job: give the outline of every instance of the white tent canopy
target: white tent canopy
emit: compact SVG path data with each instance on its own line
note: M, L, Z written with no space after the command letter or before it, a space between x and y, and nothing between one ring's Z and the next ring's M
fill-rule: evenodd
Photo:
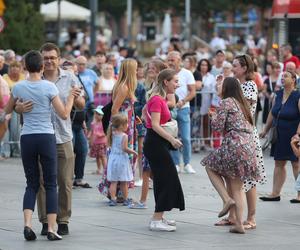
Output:
M91 11L90 10L70 2L63 0L61 2L61 19L64 20L74 20L85 21L89 19L91 15ZM41 7L40 11L42 15L44 15L45 20L48 21L53 21L57 19L58 13L58 1L54 1L47 4L42 4Z

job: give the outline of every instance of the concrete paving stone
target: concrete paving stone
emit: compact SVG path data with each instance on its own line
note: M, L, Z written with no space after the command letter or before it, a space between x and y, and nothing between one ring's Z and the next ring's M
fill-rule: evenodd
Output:
M166 213L164 217L177 220L177 231L171 233L153 232L148 230L148 224L154 209L153 189L149 191L149 196L147 201L148 209L142 210L135 210L120 206L111 208L107 206L107 199L99 193L96 187L101 177L91 174L96 168L96 162L92 159L87 159L85 178L93 188L89 189L78 188L73 190L73 209L70 224L70 235L64 236L62 241L56 242L49 242L46 237L40 236L41 225L38 221L37 212L34 213L33 227L39 239L35 242L26 242L23 238L23 232L22 202L25 185L25 179L20 159L14 158L0 162L0 187L2 191L0 197L0 250L14 249L71 250L83 249L88 250L92 249L117 250L123 249L138 250L155 250L172 249L179 250L214 249L253 249L257 250L264 249L298 249L300 242L299 232L300 228L300 204L290 204L289 199L295 198L294 182L290 165L288 165L288 176L282 194L282 200L278 202L257 202L257 229L248 231L245 235L237 235L228 233L229 227L214 227L214 223L220 219L216 216L222 207L222 201L210 183L204 169L199 163L204 154L194 154L192 158L192 164L198 173L192 175L180 173L179 175L185 196L186 210L181 212L174 210ZM266 185L257 187L258 195L264 195L271 191L274 162L266 153L265 159L268 181ZM141 187L130 190L129 196L137 200L140 195Z

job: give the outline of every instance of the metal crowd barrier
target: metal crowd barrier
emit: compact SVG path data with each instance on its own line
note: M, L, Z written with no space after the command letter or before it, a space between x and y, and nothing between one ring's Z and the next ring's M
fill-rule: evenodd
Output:
M217 133L216 131L212 131L210 123L210 119L208 115L208 111L213 108L212 103L213 98L217 91L196 91L195 99L190 102L191 111L190 115L191 121L191 136L192 152L196 153L202 150L207 150L209 151L220 146L222 138L221 133ZM201 103L199 103L199 99L201 99Z

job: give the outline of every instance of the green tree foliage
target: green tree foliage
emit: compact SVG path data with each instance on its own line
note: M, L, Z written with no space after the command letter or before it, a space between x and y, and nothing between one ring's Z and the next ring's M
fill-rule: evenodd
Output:
M6 23L6 26L4 30L0 35L0 49L6 49L10 48L21 54L22 54L32 49L38 49L43 42L44 36L44 23L43 18L40 13L35 10L33 5L27 1L23 0L6 0L6 9L4 15L4 19Z
M244 9L251 4L264 9L272 5L273 0L210 0L191 0L192 13L207 16L210 11L229 11L234 10L239 8ZM166 10L171 9L177 13L175 14L183 14L185 10L185 1L183 0L141 0L132 0L133 8L138 9L142 15L148 13L155 13L161 16ZM125 0L98 0L98 5L99 11L105 11L109 13L113 16L118 19L125 13L127 1ZM69 1L82 6L89 8L89 0L67 0ZM47 3L55 0L45 0L42 2ZM30 0L33 1L40 1L38 0Z

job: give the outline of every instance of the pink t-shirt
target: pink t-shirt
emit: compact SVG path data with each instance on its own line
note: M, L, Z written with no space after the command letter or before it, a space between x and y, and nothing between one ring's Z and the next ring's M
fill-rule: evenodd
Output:
M167 105L167 101L160 96L157 95L150 98L147 104L147 110L149 114L146 115L146 127L148 128L152 128L151 121L151 117L150 117L152 112L160 113L161 114L160 119L160 124L164 124L170 120L171 119L171 115L169 109Z
M92 122L91 125L91 130L93 131L92 140L93 144L103 144L107 143L107 139L105 134L103 130L103 127L102 122Z

